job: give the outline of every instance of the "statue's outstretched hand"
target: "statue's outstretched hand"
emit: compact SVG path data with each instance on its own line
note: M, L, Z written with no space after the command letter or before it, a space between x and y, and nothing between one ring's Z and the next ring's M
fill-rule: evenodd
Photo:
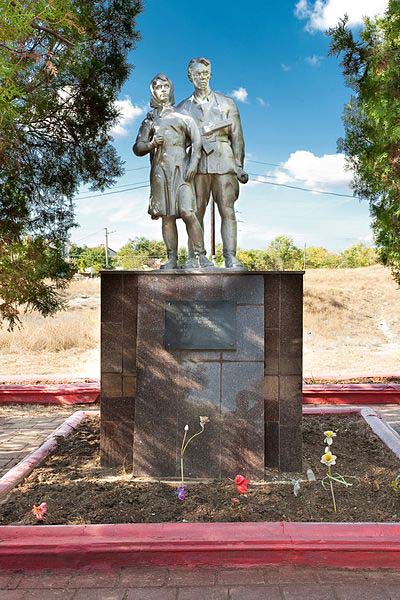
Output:
M248 182L249 178L248 174L241 168L238 168L237 171L237 177L240 182L244 184L245 184Z

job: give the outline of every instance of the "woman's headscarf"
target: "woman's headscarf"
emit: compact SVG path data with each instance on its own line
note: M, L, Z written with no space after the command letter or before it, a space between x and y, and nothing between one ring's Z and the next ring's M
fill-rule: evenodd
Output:
M159 80L168 82L170 86L170 93L169 100L172 107L175 103L174 92L174 87L172 82L164 73L159 73L151 80L150 85L151 98L150 99L150 106L153 108L160 108L163 106L156 97L154 93L154 89L155 82Z

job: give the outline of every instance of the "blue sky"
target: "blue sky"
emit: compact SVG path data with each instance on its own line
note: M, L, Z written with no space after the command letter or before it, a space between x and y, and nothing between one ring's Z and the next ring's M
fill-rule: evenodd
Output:
M347 10L353 28L359 27L363 14L372 15L384 10L387 0L321 0L317 2L304 0L252 1L243 4L233 0L204 0L200 3L181 0L147 0L137 24L143 38L129 57L134 68L120 95L121 120L114 132L114 143L126 164L127 172L114 186L138 187L148 182L148 157L136 158L131 150L138 128L148 109L149 81L158 72L163 71L174 81L176 101L192 94L192 87L187 78L187 63L193 56L205 56L212 61L212 88L236 99L241 114L246 146L246 167L253 181L242 187L237 207L239 224L238 241L241 248L265 247L276 235L291 235L297 245L322 245L332 250L339 250L358 242L372 243L368 204L355 199L295 190L262 182L266 181L317 190L351 194L349 186L351 175L344 170L344 158L336 152L337 138L343 134L341 114L351 92L344 85L338 61L327 56L329 40L323 31ZM83 189L76 201L76 216L80 227L73 231L71 240L80 244L95 245L104 241L104 227L114 232L110 236L109 245L115 249L139 235L161 240L161 223L150 219L147 213L148 187L99 196ZM180 245L186 245L186 235L180 222Z

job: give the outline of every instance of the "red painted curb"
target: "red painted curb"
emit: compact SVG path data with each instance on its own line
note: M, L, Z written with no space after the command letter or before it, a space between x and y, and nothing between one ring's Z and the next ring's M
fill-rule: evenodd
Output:
M303 388L303 404L314 404L341 405L352 404L365 406L371 404L375 405L382 404L400 404L400 384L306 384ZM16 385L0 384L0 404L8 404L21 403L67 405L93 403L99 399L100 391L98 382L93 381L88 383L68 384L26 385Z
M89 566L141 566L148 565L169 566L222 565L226 567L286 564L348 568L394 568L400 566L400 524L358 523L354 524L334 523L277 523L194 523L138 524L116 525L0 527L0 567L4 569L49 568L79 568Z
M363 405L374 404L400 404L400 384L306 384L303 388L303 404L326 404L330 405L353 404Z
M82 411L77 411L71 415L47 438L43 444L27 456L15 466L8 471L4 476L0 478L0 497L7 494L19 483L28 476L31 472L50 452L56 448L57 444L57 437L68 437L86 418L86 413Z
M93 403L97 401L100 393L98 382L91 383L70 384L28 385L10 385L4 384L0 385L0 404L11 404L18 403L41 404L67 405Z

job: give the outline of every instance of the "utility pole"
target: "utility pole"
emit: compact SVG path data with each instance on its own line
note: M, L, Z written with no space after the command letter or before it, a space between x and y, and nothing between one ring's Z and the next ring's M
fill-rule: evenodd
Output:
M105 229L105 256L106 268L107 270L109 266L109 262L108 243L108 236L113 233L115 233L115 231L113 231L109 232L107 227L103 229Z

